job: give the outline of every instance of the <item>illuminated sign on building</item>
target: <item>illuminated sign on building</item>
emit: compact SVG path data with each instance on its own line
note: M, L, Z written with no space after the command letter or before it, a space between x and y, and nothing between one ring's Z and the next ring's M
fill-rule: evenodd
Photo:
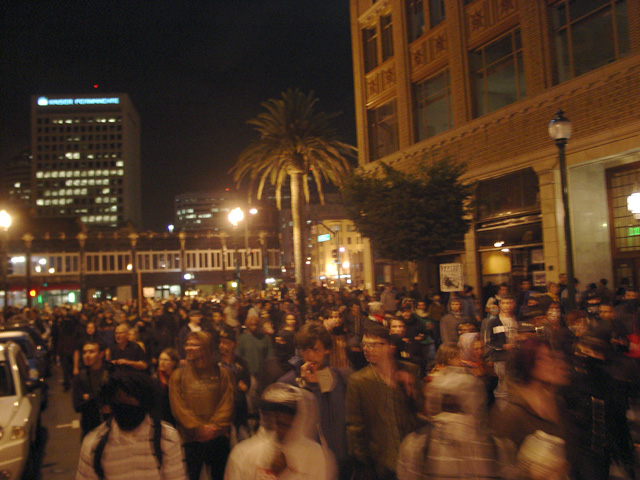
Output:
M319 243L323 242L328 241L331 239L330 234L322 234L317 236L317 242Z
M120 103L120 97L87 98L73 98L51 99L43 96L38 98L37 102L38 106L59 106L82 105L108 105L112 104L115 105Z

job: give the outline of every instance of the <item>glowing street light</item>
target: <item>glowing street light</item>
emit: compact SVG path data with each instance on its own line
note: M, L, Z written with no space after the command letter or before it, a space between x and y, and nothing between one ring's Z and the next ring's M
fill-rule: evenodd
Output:
M9 213L5 210L1 210L0 213L0 228L6 230L11 226L12 220L12 219Z
M237 227L240 222L244 219L244 213L242 209L238 207L234 208L236 209L231 210L229 214L228 215L228 219L231 224L235 227Z

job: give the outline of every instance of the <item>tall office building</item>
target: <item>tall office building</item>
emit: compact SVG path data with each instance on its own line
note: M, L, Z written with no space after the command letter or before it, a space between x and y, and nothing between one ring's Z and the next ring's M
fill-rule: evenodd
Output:
M540 287L568 270L559 153L547 127L560 107L573 124L573 132L566 146L569 213L576 275L585 285L604 277L617 283L626 277L636 289L640 283L640 225L626 203L632 193L640 193L640 0L350 0L359 164L370 169L383 162L408 171L419 164L447 158L467 164L466 178L477 183L472 226L461 248L454 247L435 259L435 263L463 263L466 281L476 287L505 282L515 285L528 276Z
M32 157L29 151L26 150L7 160L2 178L0 182L2 200L15 206L28 207L30 202L31 190L31 171Z
M227 228L229 224L228 215L231 210L239 205L239 196L235 190L227 189L213 192L204 192L200 191L183 193L175 196L175 226L176 230L218 230Z
M32 205L38 217L79 218L88 226L114 227L128 220L139 226L141 221L140 126L138 115L128 95L121 93L96 95L33 96L31 102L32 192L31 197Z

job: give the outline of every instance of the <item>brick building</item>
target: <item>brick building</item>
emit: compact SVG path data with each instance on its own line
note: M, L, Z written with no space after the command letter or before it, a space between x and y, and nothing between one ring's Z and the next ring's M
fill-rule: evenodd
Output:
M350 0L359 165L368 169L382 161L407 170L417 163L446 157L467 163L467 179L478 182L472 228L465 238L464 251L445 252L436 262L463 262L466 282L477 287L506 280L514 285L526 275L542 286L566 271L564 227L558 151L546 128L560 107L572 122L573 134L566 146L570 212L576 275L584 285L604 277L617 283L625 276L637 287L640 280L640 225L627 208L627 197L640 187L640 0Z

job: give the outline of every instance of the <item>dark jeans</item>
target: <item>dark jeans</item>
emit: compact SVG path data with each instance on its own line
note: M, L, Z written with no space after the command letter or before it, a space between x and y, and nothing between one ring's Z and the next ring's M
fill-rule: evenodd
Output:
M207 442L190 442L184 444L184 448L187 472L188 476L190 480L199 480L203 464L208 464L211 468L211 476L213 480L223 480L226 462L230 452L229 438L226 436L221 436Z

